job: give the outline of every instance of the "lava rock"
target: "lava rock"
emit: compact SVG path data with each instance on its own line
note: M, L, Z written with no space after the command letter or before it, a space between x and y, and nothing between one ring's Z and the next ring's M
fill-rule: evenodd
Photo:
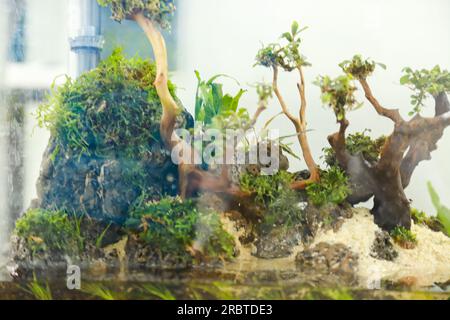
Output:
M398 253L395 249L391 241L391 238L388 232L384 231L376 231L374 236L376 236L371 248L371 256L377 259L383 260L392 261L396 259L398 255Z
M259 258L268 259L273 259L286 257L291 255L295 246L301 242L301 236L300 232L296 229L292 229L287 232L282 228L273 229L269 234L259 236L254 243L255 247L255 251L251 254ZM279 231L280 229L283 234L280 237Z
M308 248L297 254L296 259L296 265L301 271L335 276L347 282L352 282L356 281L356 270L358 263L358 256L354 253L348 247L343 244L332 244L321 242L312 248Z

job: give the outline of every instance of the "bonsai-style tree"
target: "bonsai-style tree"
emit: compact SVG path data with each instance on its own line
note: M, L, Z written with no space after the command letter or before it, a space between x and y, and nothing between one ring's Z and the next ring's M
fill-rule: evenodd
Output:
M318 182L320 178L318 167L315 162L311 152L307 137L307 122L306 117L307 103L305 91L305 86L304 67L310 66L305 57L301 54L300 49L301 40L300 35L307 27L300 29L298 23L294 22L291 27L291 32L286 32L281 36L283 43L274 43L262 48L258 53L256 57L257 63L255 64L273 69L273 80L272 84L273 90L280 104L283 113L290 121L294 126L301 148L304 159L310 173L309 179L301 181L294 182L293 189L303 189L309 184L313 182ZM299 75L300 81L297 85L300 98L300 109L298 117L291 113L285 100L278 87L278 78L280 69L289 72L296 71Z
M345 61L340 65L346 74L336 79L331 79L327 77L320 77L318 83L321 88L323 102L329 104L334 111L340 127L339 131L327 137L339 164L349 176L353 186L352 192L348 199L351 204L367 201L374 196L374 206L372 210L376 224L389 231L398 226L411 228L410 203L405 194L404 190L409 184L413 171L421 161L431 159L431 152L437 148L437 141L442 137L444 130L450 123L450 105L446 94L450 91L450 72L442 70L438 67L428 70L413 71L409 68L403 69L405 73L400 82L408 86L413 90L412 101L414 108L410 115L414 116L409 120L405 120L397 109L385 108L374 96L367 80L376 68L377 63L357 55L351 60ZM391 135L387 137L383 146L378 160L369 162L360 154L354 154L350 152L346 138L346 129L350 125L346 115L347 111L358 105L354 97L355 88L352 79L359 81L367 99L378 114L391 120L395 126ZM435 117L421 117L420 112L427 96L433 96L435 103Z

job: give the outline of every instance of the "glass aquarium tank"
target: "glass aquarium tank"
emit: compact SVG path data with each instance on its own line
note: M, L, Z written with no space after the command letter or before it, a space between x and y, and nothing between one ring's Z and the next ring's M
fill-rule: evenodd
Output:
M0 299L216 300L393 299L448 299L450 295L450 157L450 135L446 129L450 124L450 21L450 1L293 0L0 0L0 171Z

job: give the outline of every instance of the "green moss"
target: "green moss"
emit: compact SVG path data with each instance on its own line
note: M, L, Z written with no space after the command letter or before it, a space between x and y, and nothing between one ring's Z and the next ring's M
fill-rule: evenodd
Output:
M264 215L264 218L259 227L264 232L279 227L283 228L284 233L295 227L297 227L304 222L305 217L303 211L298 205L300 198L297 193L289 188L286 188L269 206Z
M52 88L52 92L47 101L38 108L37 116L39 125L48 128L57 140L60 151L69 149L76 153L102 157L124 157L130 159L142 159L147 157L150 150L150 144L159 138L159 123L162 108L156 90L153 85L156 69L153 63L136 57L131 59L126 59L120 48L115 50L111 56L105 60L95 69L82 75L78 79L74 80L67 78L65 83L60 87ZM169 84L170 91L174 95L174 86Z
M354 77L350 74L346 74L333 79L328 76L319 76L315 82L315 84L321 88L321 97L322 103L327 105L332 108L338 121L345 119L346 112L360 107L361 103L356 100L355 93L357 89L353 83Z
M398 226L392 230L390 234L392 238L397 244L406 249L412 249L417 245L417 241L416 236L412 231L407 229L404 227Z
M354 77L360 79L365 79L369 76L374 72L377 65L385 69L387 68L384 64L378 63L370 59L363 59L361 55L354 55L353 59L344 61L339 65L343 70L345 72L352 75Z
M121 21L128 18L138 12L142 12L145 16L161 25L162 28L170 28L170 21L171 17L176 10L174 0L103 0L97 0L100 5L105 6L109 6L112 12L112 17L117 21Z
M45 251L52 252L61 252L66 253L72 257L77 256L83 249L83 244L84 240L81 234L79 226L79 220L73 216L71 217L63 211L57 210L55 211L39 209L31 209L25 213L25 215L16 222L15 234L25 240L28 247L33 254Z
M373 139L366 133L371 130L365 130L359 133L349 134L346 140L346 149L353 155L362 154L365 160L371 163L374 163L378 161L383 147L386 141L386 137L382 136L376 139ZM324 148L324 158L325 162L329 167L338 165L335 154L334 150L331 148Z
M338 167L333 166L329 170L321 172L321 179L319 183L313 183L307 186L306 189L307 195L310 201L315 205L319 207L329 203L336 204L340 204L344 202L349 194L350 190L349 188L348 179L344 172Z
M208 259L232 259L234 252L234 241L233 237L223 230L221 222L217 213L213 212L199 212L196 208L194 201L183 201L179 198L171 198L167 197L158 202L151 202L143 204L131 212L131 218L127 220L126 225L130 230L139 230L139 238L151 246L163 256L170 256L178 258L185 261L191 258L192 249L201 252L204 257Z
M240 186L243 191L257 194L255 198L258 202L267 206L271 203L275 201L289 186L293 179L293 175L287 171L281 170L273 175L254 175L250 173L245 173L240 176Z

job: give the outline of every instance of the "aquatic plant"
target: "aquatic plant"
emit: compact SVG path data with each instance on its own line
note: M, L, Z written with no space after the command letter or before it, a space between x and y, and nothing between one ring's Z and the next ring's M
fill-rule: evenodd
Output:
M437 211L437 215L436 217L442 226L442 231L450 237L450 209L445 206L441 203L439 195L437 193L430 182L429 181L428 186L428 187L432 202L434 206Z
M199 212L196 208L195 203L191 200L187 200L183 201L179 198L166 197L157 202L144 203L133 210L130 217L125 224L129 229L138 231L139 238L153 248L154 251L159 253L163 256L170 256L183 261L190 261L195 254L200 254L205 260L212 260L231 259L234 255L234 238L226 232L223 228L218 214L214 212Z
M240 99L245 92L245 90L240 89L236 95L224 94L223 91L223 85L215 81L221 77L227 77L224 75L216 75L206 81L201 79L200 74L197 70L195 73L198 81L195 100L195 117L196 121L200 122L203 126L218 129L240 129L245 127L250 121L249 114L245 108L238 108Z
M150 295L160 299L163 300L176 300L176 297L171 293L169 289L163 286L160 286L152 284L143 284L142 287L146 293L150 294Z
M76 224L78 220L71 218L65 211L57 210L29 209L16 223L15 234L26 241L27 246L30 250L32 254L38 253L44 251L65 253L73 257L78 257L83 248L84 240L79 228Z
M95 297L99 298L103 300L121 300L122 296L122 294L117 294L111 290L105 287L104 285L95 283L85 283L87 284L83 284L82 289L81 289L83 292Z
M189 291L192 299L199 300L211 299L222 300L236 300L238 297L235 286L232 282L218 281L214 281L210 283L200 283L192 282L188 284Z
M364 157L364 159L370 163L376 163L379 159L381 152L386 140L386 136L382 136L376 139L373 139L366 133L371 130L366 129L362 132L358 132L353 134L348 134L346 141L346 148L353 156L360 154ZM324 148L324 160L329 167L339 165L334 151L332 148Z
M103 6L110 6L112 13L112 18L119 22L125 19L130 19L138 12L142 12L144 16L158 23L161 27L166 29L170 28L170 21L172 16L176 9L174 2L174 0L102 0L98 0L98 3Z
M253 193L257 196L255 196L256 201L261 203L267 205L271 203L277 199L284 191L290 187L290 185L293 181L293 174L283 170L279 170L276 174L270 175L255 175L251 173L243 173L240 177L240 187L244 192Z
M352 187L352 192L348 199L351 204L356 204L374 197L374 206L372 210L376 223L381 227L389 231L398 226L402 226L409 229L411 225L410 204L403 190L409 185L413 171L421 161L430 159L430 153L436 149L436 143L442 136L445 129L450 123L450 105L446 94L449 90L446 79L449 72L436 69L430 72L434 75L430 78L428 72L415 73L414 81L410 77L402 79L402 83L409 84L415 89L433 96L435 100L435 117L427 118L417 116L408 121L403 118L397 109L390 109L383 107L373 94L367 79L380 64L356 55L351 59L340 64L345 74L333 82L326 77L321 77L318 83L321 88L323 100L333 109L340 127L339 131L329 136L328 139L340 166L349 177ZM348 147L346 131L349 125L346 113L358 105L353 97L356 88L352 83L353 79L358 81L364 92L366 98L378 114L391 120L394 124L394 130L390 136L385 139L379 159L372 164L358 155L354 155ZM422 82L428 82L426 91L422 86Z
M417 240L416 236L412 231L405 228L406 227L398 226L393 229L390 233L391 236L394 241L395 242L403 248L408 249L413 249L417 244Z
M29 283L26 286L23 290L30 294L37 300L53 300L53 298L51 290L48 282L44 283L46 284L41 284L37 278L35 274L33 274L33 280Z
M321 176L321 180L317 183L313 183L307 186L306 190L309 200L315 205L319 207L329 203L336 204L340 204L344 202L348 196L350 192L349 184L348 183L348 179L344 171L337 167L338 166L334 166L325 171L322 171Z
M300 51L300 45L302 41L300 35L307 27L300 28L297 21L292 23L290 32L283 33L281 37L283 41L282 43L274 43L264 47L256 54L256 64L254 64L273 69L273 77L272 88L280 104L283 113L293 125L295 129L295 134L299 142L305 162L310 172L309 179L294 182L292 187L296 189L304 189L310 182L318 182L320 178L319 170L313 158L307 138L307 122L306 117L307 103L305 91L306 87L303 68L311 65ZM297 117L291 113L278 87L278 77L280 68L287 72L296 70L299 74L300 82L297 86L301 102L299 116Z

